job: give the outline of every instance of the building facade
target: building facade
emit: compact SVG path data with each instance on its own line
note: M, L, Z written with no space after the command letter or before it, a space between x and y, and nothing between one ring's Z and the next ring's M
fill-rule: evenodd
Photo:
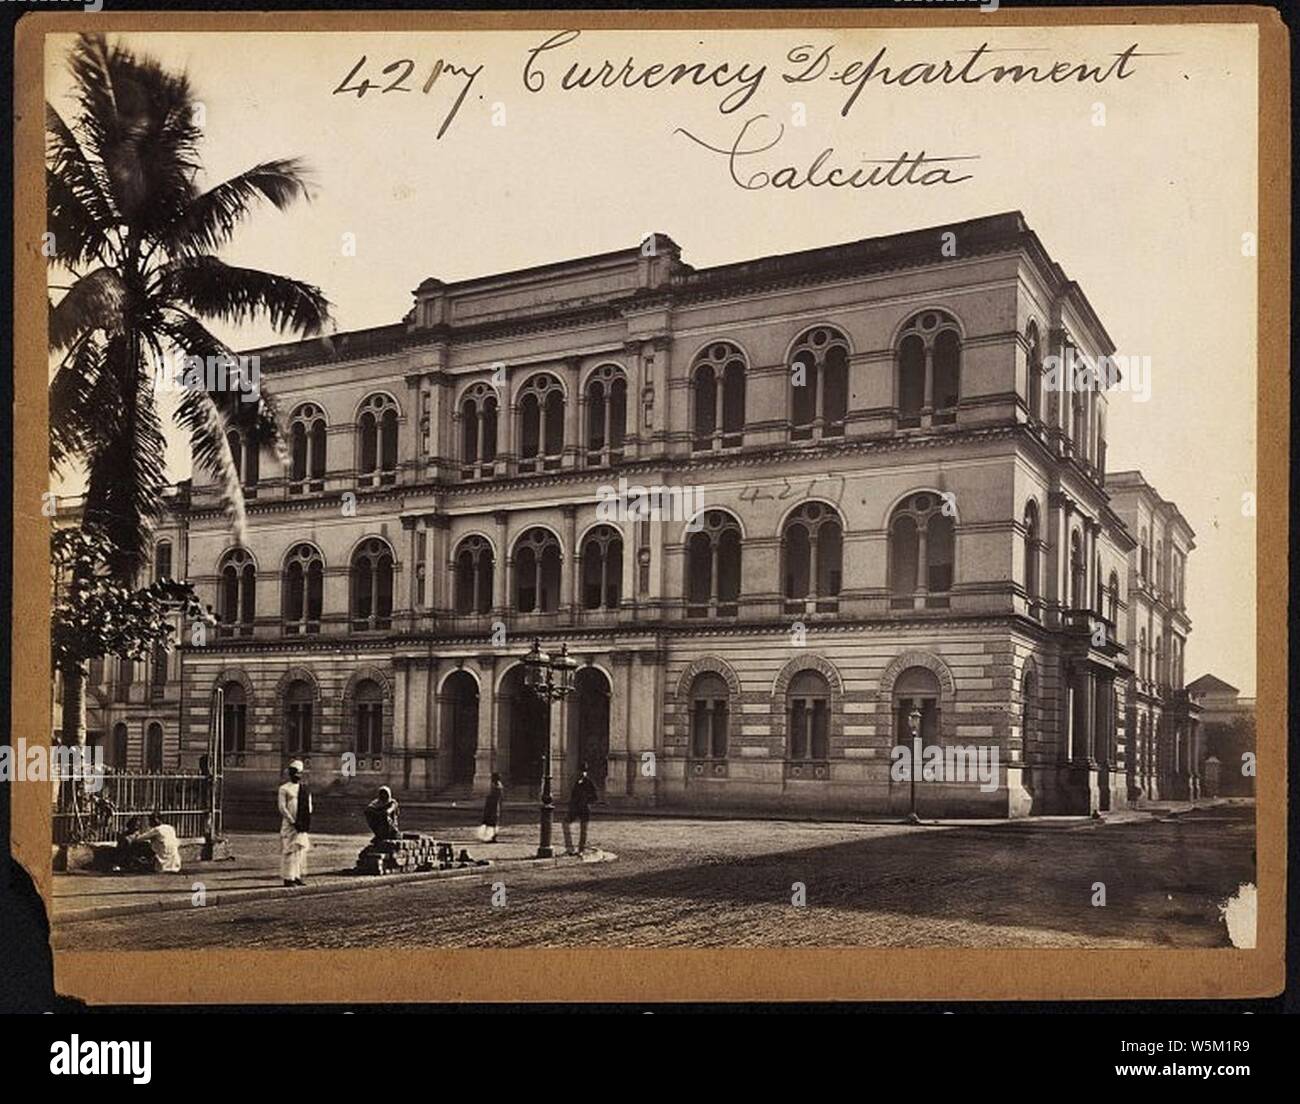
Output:
M1185 603L1186 560L1194 546L1194 533L1174 503L1164 500L1138 471L1113 473L1107 480L1113 507L1138 542L1130 554L1127 625L1132 671L1129 684L1127 729L1135 735L1134 746L1141 751L1134 758L1130 775L1135 793L1151 799L1185 800L1201 796L1201 765L1205 757L1199 722L1199 706L1185 687L1184 656L1191 623Z
M220 715L227 791L269 792L289 757L306 758L316 790L366 791L383 782L407 794L478 794L500 770L513 796L536 791L547 738L558 788L587 760L607 801L638 805L894 815L909 811L913 787L892 768L894 747L909 742L996 750L1000 767L991 788L967 777L917 783L921 816L1089 813L1160 793L1163 698L1190 627L1182 608L1135 576L1151 544L1178 597L1191 531L1136 475L1106 477L1106 391L1066 386L1047 367L1074 351L1108 357L1114 346L1089 304L1016 213L803 252L696 270L658 233L632 249L451 283L425 280L403 322L254 351L285 421L286 457L230 434L249 502L246 541L237 547L214 486L199 474L176 494L158 538L221 622L152 671L98 671L99 732L127 723L126 764L146 763L150 728L165 764L195 767ZM576 688L550 724L522 685L520 660L534 638L579 660ZM1140 660L1154 640L1166 649L1147 673Z

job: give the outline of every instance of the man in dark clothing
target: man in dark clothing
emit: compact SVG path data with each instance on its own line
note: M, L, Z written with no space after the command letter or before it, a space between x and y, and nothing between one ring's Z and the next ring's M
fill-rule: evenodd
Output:
M575 820L580 821L580 837L577 855L586 850L587 844L590 809L597 799L598 795L596 785L589 775L588 764L583 762L579 776L575 782L572 790L567 814L563 826L567 854L574 854L571 826Z
M480 839L488 843L496 842L499 829L504 796L504 789L501 775L494 771L491 776L491 785L485 801L482 823L478 833Z

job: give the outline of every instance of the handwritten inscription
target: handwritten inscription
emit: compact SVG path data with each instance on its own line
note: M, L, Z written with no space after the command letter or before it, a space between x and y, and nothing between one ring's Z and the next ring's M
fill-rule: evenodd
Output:
M755 125L769 119L767 115L758 115L745 122L730 147L714 146L681 127L676 131L705 149L726 158L732 181L741 188L750 191L768 188L793 190L822 187L859 189L867 187L918 185L924 187L955 184L971 179L971 174L954 175L948 164L979 159L974 156L931 157L924 151L915 154L905 151L893 159L860 159L857 168L834 164L835 152L833 147L824 148L806 167L784 166L771 170L750 171L742 168L742 162L773 149L784 135L784 125L769 123L776 127L776 135L768 143L746 145L746 137Z
M847 118L869 87L894 94L917 85L962 88L985 83L1020 91L1044 84L1098 85L1128 80L1136 73L1137 59L1162 56L1139 51L1137 42L1097 58L1053 57L1040 47L1000 46L994 50L986 41L943 57L904 56L882 45L870 56L854 56L841 45L800 44L788 50L779 64L744 59L646 58L632 55L603 57L578 55L582 31L566 30L547 35L523 53L519 78L525 94L600 97L652 93L664 89L697 89L712 100L718 113L726 118L755 100L770 79L785 87L819 85L845 91L836 94L839 116ZM785 127L757 103L730 140L705 138L695 124L671 129L723 163L732 183L743 190L849 189L952 186L973 178L967 163L979 160L977 153L934 155L919 141L892 157L872 157L857 149L848 155L827 144L807 162L781 164L775 150L785 135ZM410 56L372 63L363 54L334 89L332 94L377 100L397 94L431 94L450 87L455 95L436 133L440 140L457 117L485 67L443 58L422 64Z
M366 77L356 78L367 68L368 58L363 55L333 91L334 95L353 93L361 100L369 92L375 91L379 95L414 92L416 88L408 83L417 70L417 61L409 58L396 58L377 72L388 81L372 81ZM444 118L436 136L439 140L454 120L470 90L483 68L481 64L472 69L440 57L433 63L418 90L425 95L430 94L444 75L463 82L458 94Z

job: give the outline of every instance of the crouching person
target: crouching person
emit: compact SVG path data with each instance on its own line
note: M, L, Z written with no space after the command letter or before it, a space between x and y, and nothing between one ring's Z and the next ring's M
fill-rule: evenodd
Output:
M157 873L181 873L181 858L178 839L174 827L163 822L161 816L156 812L149 815L147 824L125 837L126 844L133 851L147 849L149 869Z
M372 844L401 837L398 825L399 806L388 786L380 786L377 797L367 804L364 811L366 822L372 833Z

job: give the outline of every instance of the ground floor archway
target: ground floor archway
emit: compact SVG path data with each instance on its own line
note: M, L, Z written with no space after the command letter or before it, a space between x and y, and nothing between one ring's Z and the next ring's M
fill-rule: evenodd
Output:
M448 785L464 786L473 784L476 771L480 695L477 681L468 672L461 670L453 673L444 682L441 695L443 746L449 757L449 765L443 781Z
M603 795L606 788L610 742L610 709L611 689L609 678L598 668L590 666L580 669L576 674L574 691L570 699L568 727L569 745L566 766L566 782L571 783L577 776L582 764L586 763L592 778Z

